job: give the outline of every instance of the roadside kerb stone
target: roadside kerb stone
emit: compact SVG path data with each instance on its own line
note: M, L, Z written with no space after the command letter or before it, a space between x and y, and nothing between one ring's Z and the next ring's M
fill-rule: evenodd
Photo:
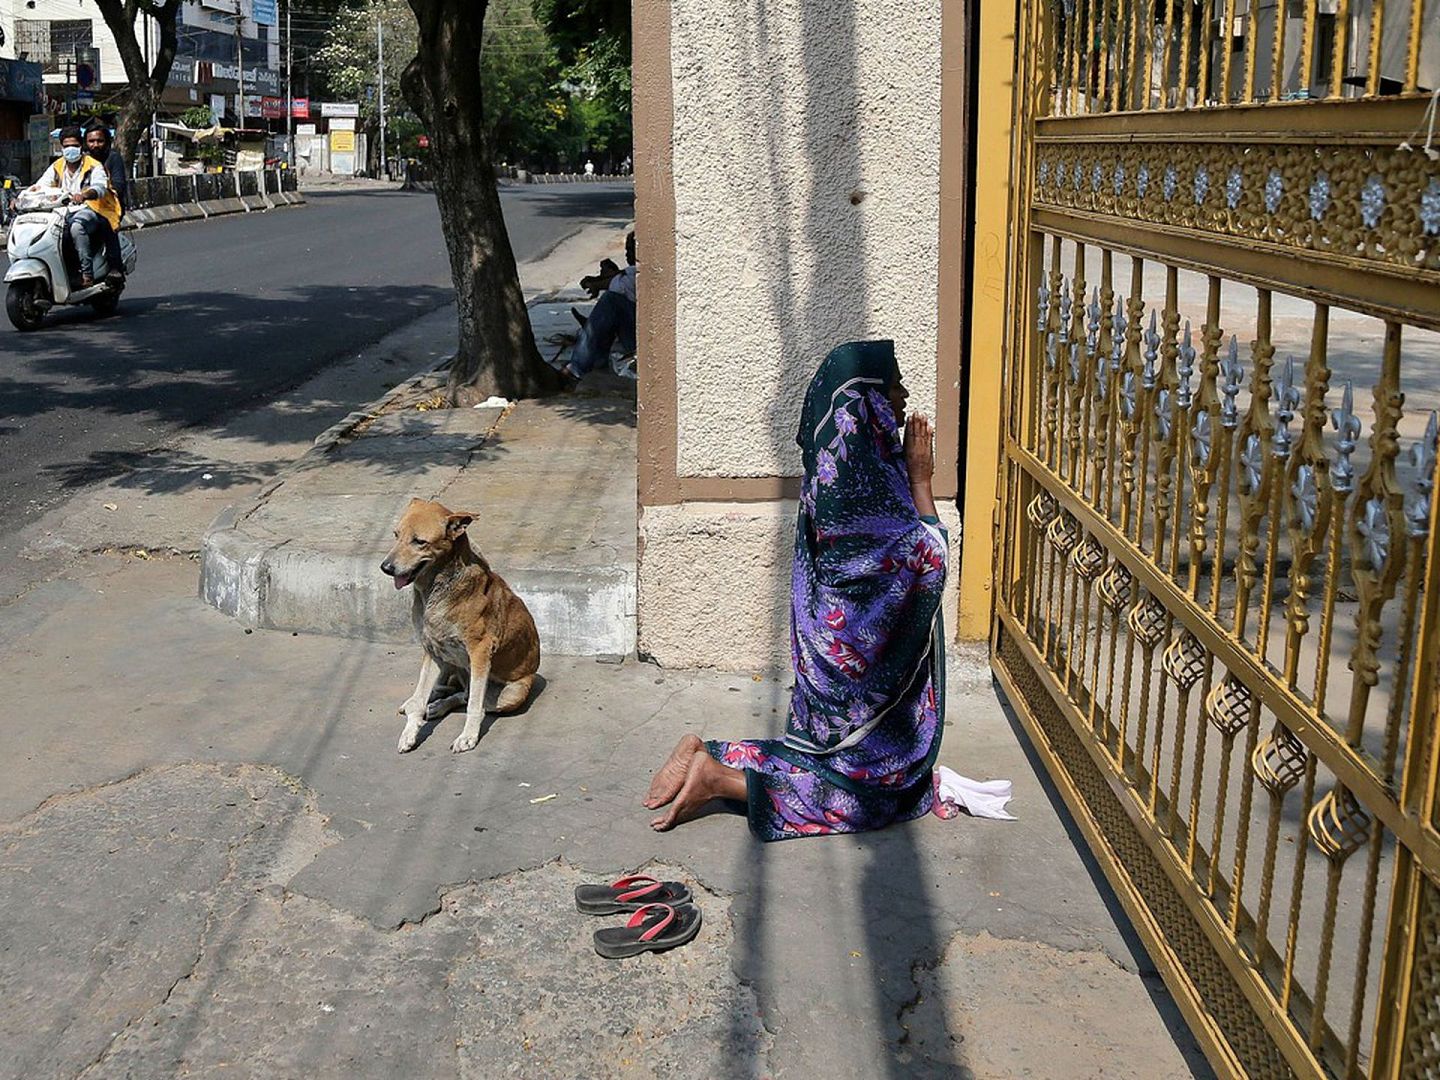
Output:
M135 183L138 191L144 185L146 205L131 206L126 211L121 226L121 230L134 230L156 225L205 219L211 216L250 211L263 211L281 207L303 205L306 200L298 190L286 190L278 174L268 171L257 178L255 192L238 193L238 181L232 180L231 187L237 194L224 197L222 185L227 178L213 174L164 176L139 178ZM201 198L201 181L212 187L209 198ZM159 196L162 201L152 202L155 190L169 188L173 188ZM0 248L9 240L7 231L0 228Z
M261 186L260 174L252 170L233 173L233 183L236 194L246 211L262 211L270 209L271 205L264 195Z
M204 174L196 178L197 192L200 196L199 205L208 216L245 212L248 208L238 197L238 188L233 180L228 186L229 192L225 181L229 178L218 174Z
M277 170L268 170L263 174L262 183L262 192L269 207L274 208L293 206L302 204L304 200L298 191L286 191L281 173Z
M616 657L633 654L636 640L635 419L634 384L600 371L591 376L583 393L519 405L503 422L497 410L416 409L443 393L452 356L444 356L366 406L352 411L316 436L310 449L240 505L229 506L210 523L201 545L198 591L201 600L250 629L271 628L381 642L411 642L411 592L397 592L378 568L391 542L390 527L411 496L430 497L477 516L471 540L530 607L547 654ZM624 230L607 229L604 245L588 234L532 271L528 304L537 341L549 344L560 328L574 334L568 305L584 296L559 285Z
M247 627L321 633L382 642L408 642L412 637L410 592L397 591L379 570L395 519L411 496L437 498L457 510L476 514L471 540L531 608L545 651L562 656L632 654L635 645L634 404L628 398L570 397L501 409L413 409L442 387L447 358L322 432L310 450L261 490L253 505L230 508L213 522L202 543L200 597Z

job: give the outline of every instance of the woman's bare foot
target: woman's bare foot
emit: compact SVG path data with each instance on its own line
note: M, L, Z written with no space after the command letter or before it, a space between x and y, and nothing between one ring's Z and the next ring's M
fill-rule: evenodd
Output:
M703 742L694 734L687 734L681 738L669 758L656 773L642 805L650 809L657 809L669 803L680 791L684 783L691 760L696 753L705 753Z
M652 828L658 831L665 831L694 817L709 802L718 798L744 800L746 796L746 778L743 771L722 765L706 753L692 754L681 788L666 812L652 821Z

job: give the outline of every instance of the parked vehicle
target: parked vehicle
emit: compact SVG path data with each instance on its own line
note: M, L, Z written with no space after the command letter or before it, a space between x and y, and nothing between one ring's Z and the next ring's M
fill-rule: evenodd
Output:
M0 227L7 227L16 215L15 200L24 186L19 178L13 175L6 175L0 178Z
M6 313L13 325L22 332L39 329L45 314L55 306L89 304L98 315L105 316L115 313L124 284L105 280L111 269L102 246L95 256L94 267L95 285L81 288L78 258L66 226L72 206L62 193L52 190L22 191L17 202L17 213L10 225L7 249L9 264L3 280L7 284ZM137 249L127 232L118 237L124 273L132 274L137 262Z

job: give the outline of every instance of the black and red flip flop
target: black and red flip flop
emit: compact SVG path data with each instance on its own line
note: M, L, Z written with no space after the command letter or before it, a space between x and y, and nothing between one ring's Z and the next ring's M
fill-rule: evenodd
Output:
M619 959L633 957L645 952L660 952L686 944L697 935L701 925L700 909L689 903L676 907L663 903L651 903L637 909L624 927L611 927L595 931L594 946L597 953L604 958Z
M619 879L610 885L580 885L575 890L576 907L580 913L594 915L606 915L636 911L648 904L658 903L674 906L688 903L693 899L690 889L682 883L661 881L646 875L634 875Z

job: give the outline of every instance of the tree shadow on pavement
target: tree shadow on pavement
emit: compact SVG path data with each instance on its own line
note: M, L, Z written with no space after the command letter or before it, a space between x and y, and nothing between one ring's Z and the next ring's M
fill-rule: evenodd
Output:
M162 448L150 451L93 451L83 460L47 468L43 471L68 491L113 479L121 487L139 487L151 494L174 494L202 484L206 487L224 489L253 485L274 478L291 460L283 456L268 461L237 463L195 454L178 448Z
M582 391L546 400L544 404L554 408L564 416L590 425L635 428L638 423L633 381L620 386L598 388L589 393ZM623 382L617 378L616 383Z
M1008 721L1016 743L1023 751L1027 764L1037 780L1088 876L1090 885L1098 895L1123 942L1160 1019L1192 1074L1200 1080L1211 1080L1215 1074L1132 924L1128 915L1105 875L1073 817L1068 806L1010 703L996 682L994 690Z
M0 415L18 419L58 410L134 415L176 426L199 424L299 384L330 360L342 358L380 340L389 332L452 301L452 290L428 287L323 287L290 290L258 305L250 297L215 291L182 292L160 300L123 301L120 315L104 320L68 313L36 334L7 336L6 351L26 362L26 370L12 370L0 389ZM316 311L330 312L332 320L318 333L315 326ZM256 336L257 323L266 331L263 338Z
M537 215L548 217L562 217L580 220L626 222L635 218L633 185L627 183L539 185L505 189L514 196L538 204Z
M843 342L876 336L867 274L854 270L865 249L863 216L848 195L863 173L853 129L854 118L861 110L859 61L856 53L860 14L856 0L802 6L799 17L804 109L798 131L774 116L769 98L753 100L748 120L764 144L760 169L736 171L730 199L742 215L775 219L775 233L759 251L764 261L756 268L769 291L768 310L756 315L779 334L777 390L762 403L757 425L769 457L795 473L798 455L792 439L805 389L824 355ZM862 1025L882 1038L882 1047L861 1045L860 1025L834 1032L834 1053L864 1053L852 1067L896 1080L921 1075L906 1042L902 1016L915 990L911 971L938 958L944 948L936 912L937 892L925 869L918 823L907 823L869 835L803 839L794 844L820 845L809 858L826 868L813 891L850 892L867 937L863 961L847 962L856 976L868 966L868 986L827 987L827 993L873 1011L875 1022ZM808 918L792 908L778 909L770 897L775 860L792 856L792 843L750 843L735 874L749 886L736 901L735 967L756 988L762 1015L775 1016L793 973L775 970L765 947L766 934L797 919L814 936L820 972L847 971L840 951L849 947L823 931L835 918ZM737 61L753 71L783 71L787 57L777 56L765 0L757 0L753 18L746 21ZM926 1074L955 1076L961 1064L953 1058L950 1038L929 1037ZM774 564L788 565L793 537L783 528L775 538ZM775 627L774 656L788 656L788 625ZM682 315L696 321L710 317L702 302ZM778 714L785 716L784 683L776 682ZM860 854L836 846L858 840ZM676 167L676 190L687 181ZM688 269L677 259L677 279Z

